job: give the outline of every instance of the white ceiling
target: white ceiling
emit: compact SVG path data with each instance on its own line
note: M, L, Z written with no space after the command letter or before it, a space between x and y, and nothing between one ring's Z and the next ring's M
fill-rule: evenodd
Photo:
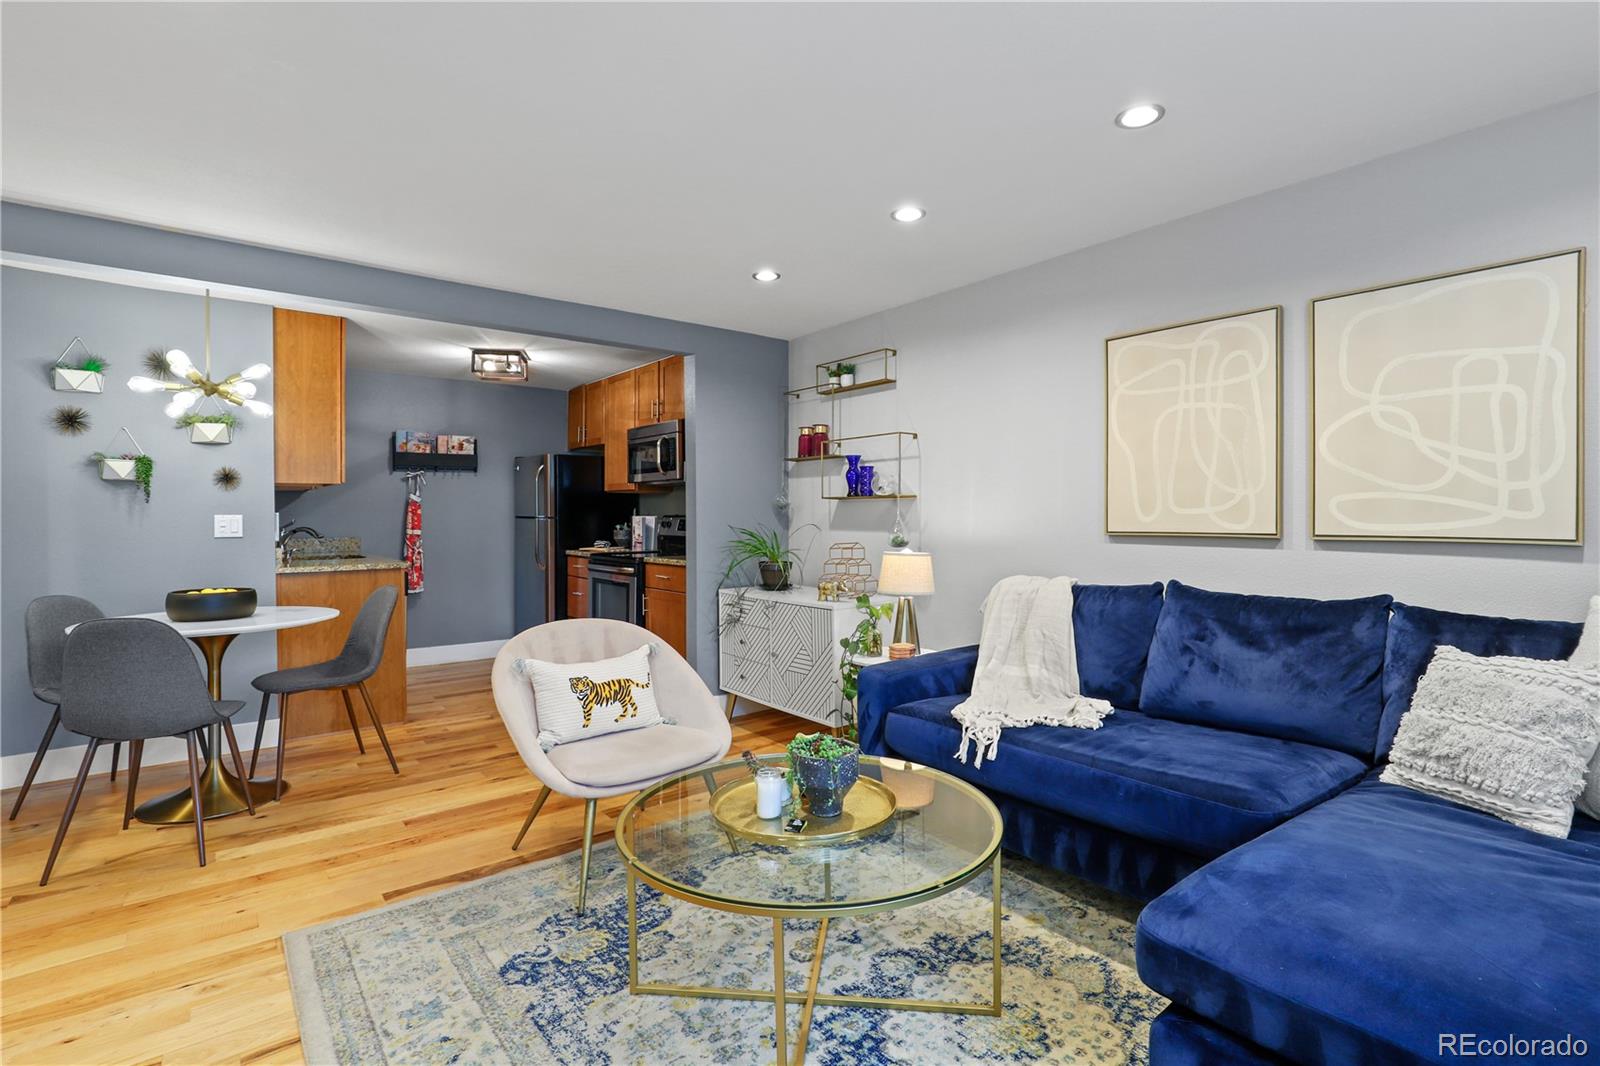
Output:
M352 367L442 378L476 381L469 372L471 348L520 348L529 351L531 368L527 386L565 390L661 358L658 353L479 328L363 310L342 310L346 323L346 362Z
M0 191L12 199L123 218L467 282L790 337L1597 89L1597 6L1589 3L935 4L4 4ZM1138 133L1113 128L1112 114L1140 99L1166 104L1166 121ZM915 227L890 223L886 213L903 200L925 204L930 216ZM749 273L770 264L784 277L763 287Z

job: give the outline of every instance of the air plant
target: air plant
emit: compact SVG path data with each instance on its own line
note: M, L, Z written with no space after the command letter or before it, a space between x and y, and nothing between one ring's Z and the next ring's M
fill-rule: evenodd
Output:
M165 349L152 349L143 356L141 362L145 374L159 381L164 382L171 379L171 371L166 361Z
M70 436L81 435L91 427L89 413L81 407L66 405L55 408L50 415L50 421L54 429L59 433Z
M230 429L235 428L240 424L236 415L226 412L217 413L190 413L180 416L176 421L177 427L186 428L195 424L220 424L228 426Z
M242 482L242 475L236 468L224 465L215 471L212 479L215 486L221 490L230 492L238 489Z

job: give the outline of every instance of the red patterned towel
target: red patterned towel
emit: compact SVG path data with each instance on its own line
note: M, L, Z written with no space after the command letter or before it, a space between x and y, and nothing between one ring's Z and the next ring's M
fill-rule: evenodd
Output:
M406 590L408 594L418 593L424 590L424 569L422 539L422 503L420 495L411 492L407 498L405 517L403 560L406 565Z

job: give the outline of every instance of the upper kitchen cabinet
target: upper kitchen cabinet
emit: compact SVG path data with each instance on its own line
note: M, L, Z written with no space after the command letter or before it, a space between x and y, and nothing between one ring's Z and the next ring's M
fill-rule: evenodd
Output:
M656 364L659 368L659 408L657 421L683 420L686 416L685 389L685 356L676 355L660 361Z
M634 383L634 425L646 425L684 418L684 357L680 355L657 361L638 368L631 372Z
M274 383L275 483L280 488L307 488L344 483L345 477L345 320L341 317L274 308Z
M606 379L595 384L603 389L605 414L604 425L604 487L606 491L623 492L638 491L638 487L628 481L628 430L634 426L636 385L634 373L630 371Z
M605 436L606 387L604 382L595 382L570 389L568 396L568 450L603 447Z

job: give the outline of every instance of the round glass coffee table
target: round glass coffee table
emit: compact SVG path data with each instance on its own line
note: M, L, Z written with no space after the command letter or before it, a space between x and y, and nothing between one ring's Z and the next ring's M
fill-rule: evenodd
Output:
M801 1005L792 1062L803 1062L814 1007L822 1005L996 1015L1001 1014L1001 818L995 805L976 788L946 773L898 760L861 757L860 775L882 782L895 796L895 813L870 833L835 843L809 843L796 838L784 844L754 842L726 828L710 814L713 793L750 776L749 768L740 760L678 775L641 792L622 809L615 835L627 873L629 988L632 993L762 1001L775 1004L777 1062L789 1064L786 1007L793 1000ZM818 988L829 923L833 919L907 907L947 894L989 869L992 877L992 996L986 1004L822 994ZM639 982L637 883L640 879L669 896L713 909L772 918L774 990ZM786 992L783 920L821 919L805 991ZM763 756L762 763L786 767L786 755Z

